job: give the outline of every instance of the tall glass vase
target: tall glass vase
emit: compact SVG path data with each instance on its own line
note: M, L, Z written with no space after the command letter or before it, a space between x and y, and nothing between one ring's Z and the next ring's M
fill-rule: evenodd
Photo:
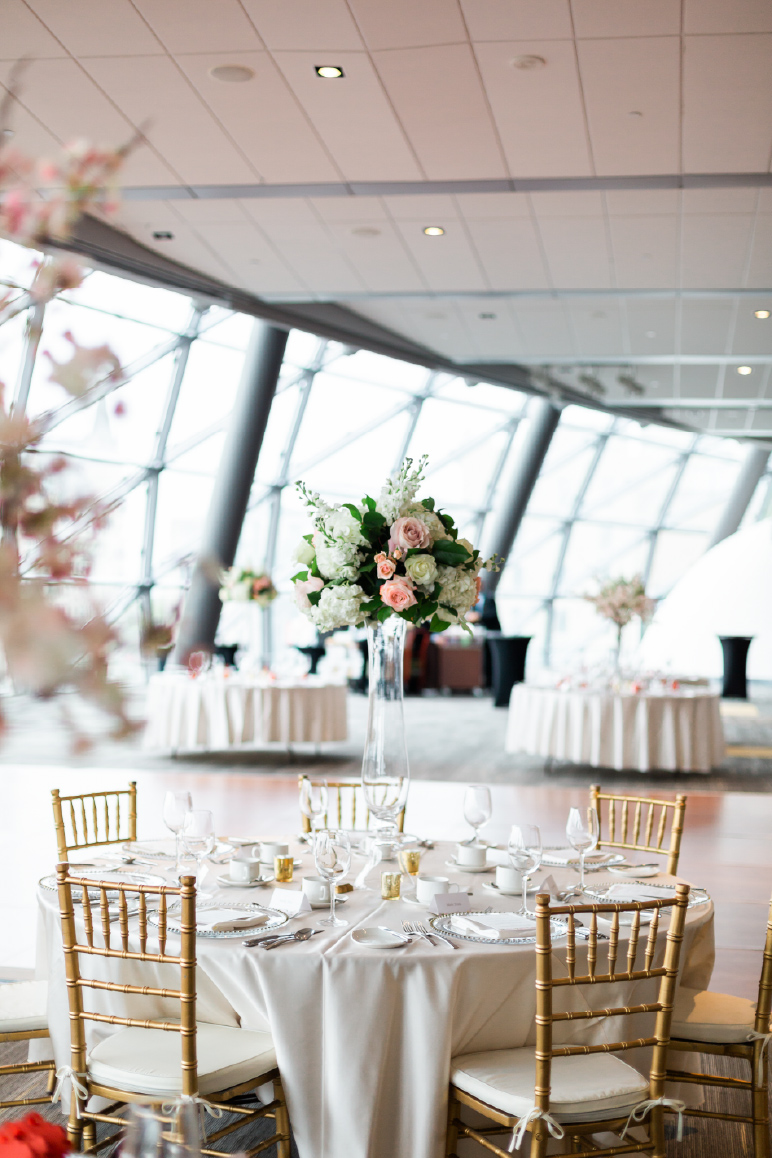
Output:
M409 785L409 769L404 725L403 702L404 647L406 622L393 614L383 622L368 628L369 662L369 694L368 719L362 769L362 784L367 805L379 823L380 831L378 842L381 847L381 859L393 859L399 843L398 818L405 806Z

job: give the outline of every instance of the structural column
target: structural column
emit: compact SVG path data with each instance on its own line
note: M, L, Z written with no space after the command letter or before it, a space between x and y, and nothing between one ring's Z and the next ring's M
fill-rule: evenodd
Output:
M769 447L750 447L747 453L733 490L728 499L709 544L708 550L737 531L758 483L764 474L770 455Z
M287 332L257 321L254 326L246 354L240 383L205 525L201 548L184 607L173 658L175 663L185 663L192 650L212 649L221 610L215 569L232 567L247 508L259 454L278 380L288 336Z

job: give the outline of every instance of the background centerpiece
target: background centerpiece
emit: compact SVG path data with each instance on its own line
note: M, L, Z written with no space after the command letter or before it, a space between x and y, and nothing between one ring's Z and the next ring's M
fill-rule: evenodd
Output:
M295 556L304 567L293 578L297 605L322 633L354 625L368 628L369 660L369 711L361 779L369 808L393 837L406 799L409 777L403 714L403 654L406 626L428 623L432 632L440 632L455 624L471 632L465 618L480 594L480 568L494 569L494 560L484 561L469 540L460 538L452 516L437 509L433 498L416 499L428 457L424 455L414 468L412 459L406 459L395 476L387 480L377 500L365 495L360 503L328 504L301 482L297 484L304 503L313 510L315 531L305 536Z

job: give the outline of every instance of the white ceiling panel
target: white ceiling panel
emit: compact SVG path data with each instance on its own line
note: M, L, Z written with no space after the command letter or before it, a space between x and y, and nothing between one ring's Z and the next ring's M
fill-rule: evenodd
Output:
M686 299L681 302L681 325L680 352L684 354L722 354L726 352L730 338L736 307L734 298L729 297L722 299L702 300Z
M715 397L717 393L718 380L719 372L715 366L705 365L682 365L680 369L680 379L679 392L681 397ZM691 422L691 418L685 415L682 421Z
M772 32L772 7L767 0L684 0L684 29L687 34Z
M425 237L415 222L399 221L397 225L414 260L427 284L432 290L453 291L483 290L489 288L485 282L474 250L462 225L451 223L443 237Z
M192 53L242 52L263 47L261 41L238 0L219 0L215 5L209 0L185 0L183 14L178 0L132 0L168 51L173 54ZM46 0L47 3L61 7L57 0Z
M473 243L485 270L487 279L493 289L535 289L550 288L541 248L534 224L530 219L489 220L467 220L467 227Z
M467 334L464 319L454 303L441 302L435 303L410 299L406 303L370 302L353 302L352 307L355 311L439 352L446 351L449 357L459 361L467 361L474 357L474 350Z
M204 226L209 224L240 223L251 226L251 221L241 202L236 200L222 199L181 199L173 202L174 210L182 219L195 226Z
M764 215L759 215L756 220L746 284L749 288L763 287L772 290L772 216ZM772 308L768 305L764 308Z
M13 100L4 127L12 128L15 134L13 141L13 146L28 155L40 157L51 157L57 155L63 142L59 140L30 113L19 100Z
M304 284L270 246L261 232L250 222L244 220L239 223L208 223L205 232L206 240L222 260L235 271L244 285L248 285L253 292L278 293L301 293L305 288Z
M559 301L514 302L513 310L517 317L523 337L525 352L528 357L540 357L548 363L550 356L561 357L576 356L577 352L568 312L564 304Z
M666 215L679 213L681 193L675 190L607 190L604 195L609 214L614 215L649 216L662 214Z
M371 50L417 47L465 42L467 38L466 29L458 5L452 0L420 0L420 4L412 0L391 0L385 5L382 0L349 0L349 4L364 39Z
M599 297L590 301L572 301L568 307L576 340L578 354L583 357L623 356L626 349L626 337L623 317L617 300Z
M67 4L56 0L28 0L29 5L50 30L74 56L109 55L140 55L164 52L162 47L130 0L110 0L108 17L103 0L68 0Z
M257 175L169 58L152 56L128 58L88 58L83 65L100 86L135 125L146 123L146 136L186 183L197 184L253 183Z
M528 195L523 193L502 193L471 194L455 194L455 201L462 215L468 219L530 218L532 211Z
M241 204L247 216L272 236L292 238L295 230L299 228L316 229L319 225L319 218L308 199L282 198L268 198L244 199Z
M347 179L354 181L419 180L424 176L408 144L395 114L386 96L370 59L365 53L338 52L333 62L344 69L345 77L338 80L322 80L314 71L316 65L326 63L315 54L282 51L275 54L275 59L338 166Z
M512 176L580 176L592 173L582 101L573 42L556 40L476 44L475 49ZM523 55L537 55L546 59L546 67L524 70L513 67L512 60Z
M717 188L715 189L684 189L681 193L682 213L687 214L753 214L756 210L760 190L753 188Z
M680 165L680 41L678 37L641 37L633 39L582 40L577 46L596 171L601 174L676 173Z
M638 0L572 0L572 9L576 34L580 38L607 37L644 37L678 35L680 30L681 0L646 0L645 5Z
M422 291L427 288L404 246L401 235L394 225L376 219L368 226L331 223L328 228L338 247L346 256L368 290L373 292ZM358 231L367 228L379 231L368 235Z
M612 267L609 259L605 223L602 218L540 218L539 227L553 285L558 288L611 288L613 281Z
M675 285L678 277L679 255L678 247L679 229L678 220L675 215L663 216L612 217L610 222L613 253L617 284L625 288L667 288Z
M383 202L392 219L411 221L421 228L425 225L432 224L444 226L449 222L455 221L460 217L454 196L447 194L430 194L428 195L396 195L383 197Z
M163 256L230 283L241 286L241 282L236 273L228 263L214 252L213 248L204 241L192 226L183 221L175 212L171 205L153 205L144 222L133 221L130 233L140 242ZM153 238L152 233L159 228L173 232L173 240L159 241Z
M2 35L0 39L0 59L9 60L34 59L40 57L59 57L68 55L65 49L22 0L3 0L2 11Z
M354 225L379 225L390 220L380 197L352 197L338 196L311 198L307 199L308 204L312 206L319 217L326 222Z
M772 35L740 35L736 36L695 36L686 38L684 56L684 169L688 172L756 172L768 170L772 135Z
M588 190L586 191L563 191L535 192L530 194L532 206L539 219L550 217L602 217L604 212L603 194L598 191Z
M391 101L429 180L476 179L504 177L507 173L475 60L468 44L376 52L373 59Z
M693 215L682 219L682 264L681 269L682 285L687 288L735 288L743 285L754 220L751 216L740 216Z
M741 297L736 317L732 350L739 354L772 354L772 318L756 319L753 311L761 309L772 310L772 295L764 296L760 294L758 298Z
M509 41L521 39L552 39L571 38L572 28L569 0L461 0L461 6L471 38L475 41Z
M627 330L631 354L647 355L669 354L676 350L675 332L676 328L676 308L675 299L668 301L642 298L638 299L626 299ZM661 367L656 367L656 377Z
M327 294L361 292L367 288L351 264L334 243L323 224L316 219L297 225L292 231L271 229L262 224L263 231L274 247L291 269L299 271L303 281L314 293Z
M364 47L346 0L291 0L241 0L244 8L266 45L273 50L356 50ZM318 59L315 64L337 64L341 61Z
M263 179L269 183L338 182L341 176L269 54L261 53L244 53L179 55L175 60L197 91ZM222 64L239 64L251 68L256 74L250 82L236 84L223 83L210 76L210 69Z

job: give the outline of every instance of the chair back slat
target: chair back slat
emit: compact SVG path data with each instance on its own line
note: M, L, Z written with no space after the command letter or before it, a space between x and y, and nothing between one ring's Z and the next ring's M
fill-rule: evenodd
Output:
M52 801L59 862L67 861L69 852L74 850L136 840L136 783L131 781L127 789L97 792L62 798L57 789L52 790Z
M88 889L86 885L82 885L82 909L88 946L93 947L94 943L93 934L93 924L91 908L88 898Z
M106 949L111 949L110 938L110 920L109 905L107 895L107 891L103 886L99 890L99 898L103 938ZM86 902L88 905L88 898Z
M591 804L597 809L600 828L599 846L624 849L667 856L667 873L677 875L687 798L680 793L673 802L653 798L628 796L602 792L599 785L592 785L590 789ZM672 816L668 841L668 819ZM602 810L605 803L605 818Z
M631 973L634 969L637 951L640 929L640 911L636 911L633 916L628 944L627 961L627 971Z
M308 782L313 789L323 785L327 786L328 800L328 807L322 818L322 827L330 827L330 818L338 828L349 828L355 831L357 824L357 815L364 815L366 828L370 827L370 812L364 803L360 804L360 795L363 795L361 784L358 780L334 781L323 779L314 779L303 774L299 776L299 792L302 798L303 783ZM301 821L303 832L310 833L312 828L310 819L301 812ZM401 809L397 817L399 832L404 831L404 820L405 810Z
M144 954L147 950L147 939L148 935L147 918L147 907L146 898L144 892L140 892L138 902L138 918L139 932L140 952Z
M769 1023L772 1010L772 903L768 915L768 919L756 1009L755 1031L759 1033L769 1033Z

